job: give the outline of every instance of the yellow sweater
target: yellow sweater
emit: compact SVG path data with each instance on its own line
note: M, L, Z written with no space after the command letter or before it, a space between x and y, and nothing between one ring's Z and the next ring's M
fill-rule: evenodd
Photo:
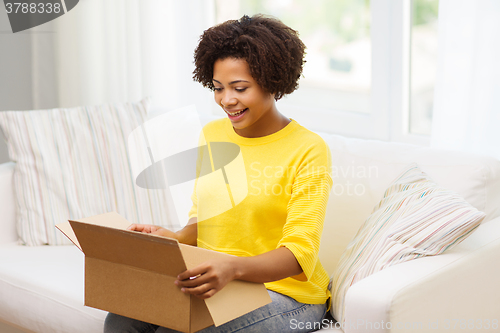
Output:
M264 284L268 289L287 295L302 303L323 304L330 296L328 289L329 277L319 261L318 254L326 207L332 183L331 172L331 158L328 146L320 136L306 129L293 120L278 132L260 138L245 138L236 134L228 117L208 123L204 128L200 142L197 167L198 175L192 197L193 204L188 217L198 217L198 246L204 248L239 256L255 256L283 246L287 247L295 256L303 271L302 275Z

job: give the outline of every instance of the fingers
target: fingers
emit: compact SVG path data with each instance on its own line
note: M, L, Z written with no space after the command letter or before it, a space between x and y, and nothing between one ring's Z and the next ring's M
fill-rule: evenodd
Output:
M190 288L189 287L185 287L181 288L181 291L186 294L190 294L195 296L201 299L205 299L211 297L216 293L219 291L211 285L213 284L207 283L205 283L198 286Z
M132 224L126 229L128 230L140 232L147 232L149 233L148 229L151 227L149 225L139 224Z
M176 285L181 288L181 291L186 294L191 294L203 299L210 297L218 291L215 288L216 280L208 271L210 266L202 264L192 269L184 271L184 272L178 275L178 278L175 282Z
M181 288L181 291L186 294L201 295L206 293L209 291L215 289L209 284L203 284L193 288Z
M126 228L126 230L137 231L138 225L136 224L132 224Z
M215 289L211 289L206 292L201 294L193 294L193 296L194 296L201 299L206 299L211 297L217 293L217 290Z
M193 295L201 299L206 299L212 297L216 292L217 294L217 290L215 289L210 289L210 290L203 294L199 295Z
M157 235L174 239L178 239L176 233L162 227L156 227L156 230L152 231L151 234L156 235Z
M175 284L178 286L182 288L182 287L186 287L190 288L198 286L202 284L207 283L211 280L210 279L207 274L199 276L198 276L184 280L181 281L176 279Z
M153 225L139 224L131 224L131 225L127 227L127 230L145 233L149 233L156 232L158 229L158 227Z
M201 264L196 267L192 269L188 270L185 271L178 275L177 278L178 281L184 281L188 280L192 277L198 276L202 275L208 271L208 268L206 264Z

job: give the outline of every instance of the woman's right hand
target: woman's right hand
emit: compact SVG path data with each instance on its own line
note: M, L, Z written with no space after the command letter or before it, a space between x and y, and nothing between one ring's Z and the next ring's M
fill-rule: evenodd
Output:
M131 224L127 229L127 230L140 232L144 233L148 233L165 237L176 239L178 239L178 235L174 232L162 227L154 225L142 224Z

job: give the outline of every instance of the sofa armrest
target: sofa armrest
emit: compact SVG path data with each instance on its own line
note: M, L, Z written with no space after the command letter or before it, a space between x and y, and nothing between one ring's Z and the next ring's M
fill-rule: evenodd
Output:
M16 203L13 188L13 175L15 163L11 162L0 164L0 203L1 207L0 226L0 244L15 242L18 240L16 229Z
M396 265L366 278L351 287L346 295L345 332L425 332L449 332L465 330L472 331L489 328L499 329L500 313L500 289L497 284L500 271L500 217L483 224L467 239L453 249L441 255L423 258Z

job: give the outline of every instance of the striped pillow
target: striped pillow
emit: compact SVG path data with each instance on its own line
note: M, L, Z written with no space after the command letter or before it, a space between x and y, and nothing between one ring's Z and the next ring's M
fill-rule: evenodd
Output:
M457 194L441 187L431 181L426 174L422 172L416 164L411 164L388 188L379 204L375 207L373 212L360 228L343 253L341 259L332 279L332 314L338 322L344 323L344 315L345 297L350 286L370 275L393 265L424 256L440 254L462 241L476 229L486 215L473 207Z
M160 190L148 190L137 187L132 176L127 147L128 134L145 121L150 102L148 98L138 103L130 103L32 111L10 111L0 112L0 125L7 140L10 158L16 163L14 175L14 185L17 202L18 235L21 243L28 245L62 245L70 242L53 226L69 219L76 219L112 211L117 212L132 222L166 224L169 216L165 205L167 192Z

